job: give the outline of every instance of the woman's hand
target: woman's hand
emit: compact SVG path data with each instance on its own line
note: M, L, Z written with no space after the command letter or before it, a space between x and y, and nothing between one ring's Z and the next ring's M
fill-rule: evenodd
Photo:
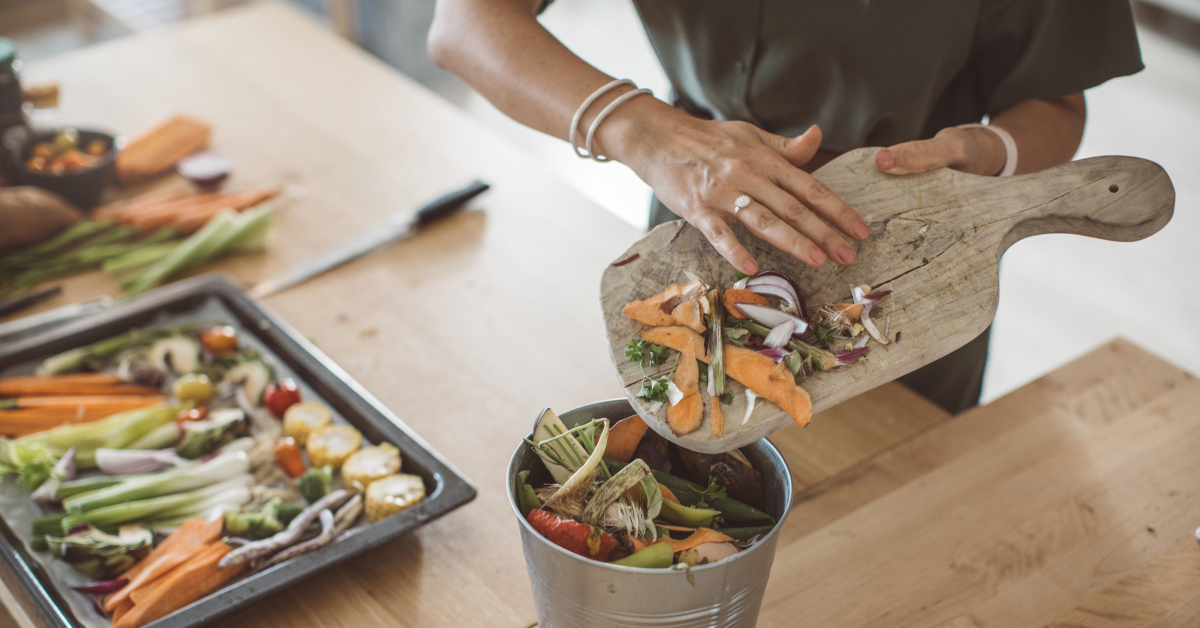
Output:
M839 232L860 241L870 235L868 226L854 210L814 177L799 168L814 156L821 141L821 131L815 126L799 137L787 139L764 131L748 123L702 120L657 107L651 99L634 99L627 106L643 100L641 112L630 106L625 121L643 117L644 109L655 108L656 119L647 124L623 124L610 119L611 132L600 140L612 155L632 168L652 189L666 206L700 230L722 256L745 274L758 273L758 265L729 226L740 221L755 234L805 263L820 267L829 259L841 264L851 264L856 254ZM735 211L735 200L744 194L752 199L749 205Z
M1003 169L1007 155L1003 141L993 132L979 128L964 129L952 127L943 129L932 139L907 142L883 149L876 156L876 166L886 173L898 175L920 173L944 167L973 174L989 176L997 174Z

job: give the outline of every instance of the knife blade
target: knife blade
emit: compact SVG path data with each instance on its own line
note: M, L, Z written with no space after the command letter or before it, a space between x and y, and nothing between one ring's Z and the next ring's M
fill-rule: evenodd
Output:
M428 225L455 212L470 200L489 189L489 184L476 180L465 187L445 195L428 203L414 214L400 213L394 214L385 223L321 253L301 262L282 274L259 283L247 293L250 297L257 300L291 287L324 273L374 250L401 239L407 238Z

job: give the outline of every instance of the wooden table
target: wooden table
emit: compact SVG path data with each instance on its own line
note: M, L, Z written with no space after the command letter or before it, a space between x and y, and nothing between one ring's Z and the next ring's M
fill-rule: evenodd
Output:
M237 161L236 187L285 182L305 190L304 198L279 213L276 240L268 252L225 261L214 268L248 285L478 175L495 186L465 213L410 240L267 300L266 304L312 340L472 479L480 491L476 501L425 528L270 597L224 621L244 627L477 626L527 628L536 622L514 517L506 501L503 474L509 455L544 405L562 410L621 394L607 352L598 298L600 273L640 234L586 200L459 111L282 4L264 3L196 22L176 30L114 42L36 64L39 75L55 76L64 86L64 120L133 132L174 111L195 114L215 122L215 148ZM1003 483L1036 453L1063 480L1043 490L1079 491L1088 504L1109 505L1086 491L1113 474L1081 479L1101 452L1115 461L1163 460L1164 434L1144 444L1123 433L1092 441L1106 423L1135 426L1146 413L1176 416L1181 431L1196 400L1195 381L1134 348L1118 346L1121 365L1070 368L985 408L953 419L899 384L886 385L817 416L808 429L789 428L774 437L787 454L801 498L785 529L761 625L836 625L890 625L894 616L926 624L904 601L922 594L942 609L974 608L1007 593L1017 577L986 579L986 554L959 554L974 545L998 548L1041 530L1038 519L995 497L1009 527L958 527L948 517L930 531L888 525L909 511L877 511L893 491L915 491L940 472L951 485L945 494L898 493L903 504L952 510L940 500L987 494L990 479ZM1151 561L1163 554L1186 559L1187 546L1166 554L1189 518L1167 506L1197 495L1177 465L1127 478L1132 488L1159 478L1164 492L1148 492L1136 503L1171 512L1120 531L1107 518L1060 545L1024 546L1048 565L1057 554L1083 548L1109 558L1094 573L1055 572L1062 591L1044 587L1045 598L1069 609L1133 573L1155 573ZM42 308L118 290L109 279L94 273L67 281L67 294ZM947 556L970 556L977 589L946 586ZM22 626L37 625L21 611L20 592L0 588L0 596ZM994 440L1029 453L1010 460L983 445ZM960 472L977 450L988 452L974 477ZM872 562L871 547L881 560L905 560L895 566ZM974 516L990 520L988 499ZM1144 523L1157 524L1156 536L1145 536ZM1025 573L997 564L998 573ZM1174 581L1185 582L1175 561ZM913 589L928 574L927 589Z

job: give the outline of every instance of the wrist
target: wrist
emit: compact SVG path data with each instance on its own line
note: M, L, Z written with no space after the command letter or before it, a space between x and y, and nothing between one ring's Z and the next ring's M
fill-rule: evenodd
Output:
M968 133L974 148L970 153L970 158L964 169L970 173L986 176L998 176L1004 169L1007 162L1007 149L1002 139L995 133L985 128L969 128L963 130Z
M639 96L624 103L609 115L596 130L594 145L598 153L624 164L638 171L638 165L651 158L657 143L654 137L677 116L688 117L666 103L653 97Z

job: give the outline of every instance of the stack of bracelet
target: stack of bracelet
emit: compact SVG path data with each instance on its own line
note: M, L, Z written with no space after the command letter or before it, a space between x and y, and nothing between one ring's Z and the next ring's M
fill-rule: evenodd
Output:
M593 149L593 139L599 126L611 112L625 102L642 94L651 94L651 90L643 88L633 90L621 95L606 106L592 122L587 132L583 150L577 145L577 131L584 114L595 101L608 92L622 85L636 86L630 79L617 79L596 90L580 105L572 120L569 137L572 147L579 158L590 158L598 162L607 162L609 158L596 154Z

